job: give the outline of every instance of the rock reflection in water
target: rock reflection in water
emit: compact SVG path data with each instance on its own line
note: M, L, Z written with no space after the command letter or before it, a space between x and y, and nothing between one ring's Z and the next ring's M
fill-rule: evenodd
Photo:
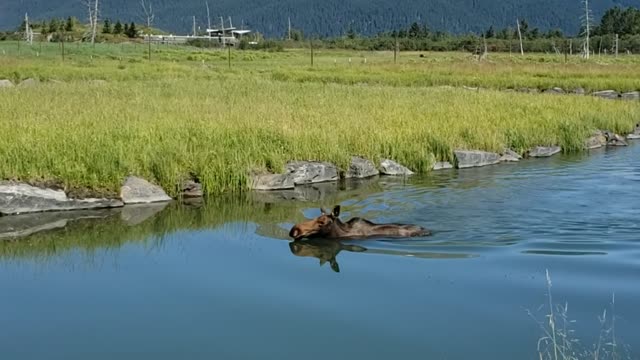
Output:
M351 211L359 212L363 210L356 204L411 185L412 179L399 177L375 177L367 179L356 179L338 182L313 184L286 191L253 192L242 195L221 196L202 199L188 199L188 203L183 202L140 204L116 209L75 211L22 215L0 218L0 240L16 240L12 242L0 241L0 257L30 257L43 259L76 249L118 248L127 243L137 241L162 243L166 235L185 230L227 231L224 224L239 223L247 224L246 230L239 230L236 226L233 231L251 231L263 238L291 241L287 232L293 224L305 219L305 212L310 209L350 203ZM326 256L337 249L366 249L372 253L433 258L444 257L465 257L469 255L451 254L427 254L424 243L416 247L410 244L399 245L392 249L381 246L381 242L365 242L354 245L332 241L313 245L320 259L337 263L334 256ZM427 186L438 186L439 181L435 180ZM405 208L410 211L408 204L396 204ZM376 215L369 211L368 216ZM306 243L299 246L311 245Z

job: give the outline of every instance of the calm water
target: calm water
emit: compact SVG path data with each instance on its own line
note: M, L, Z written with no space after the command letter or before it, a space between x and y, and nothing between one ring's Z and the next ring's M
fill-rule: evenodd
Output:
M601 328L598 318L606 310L610 321L612 296L615 292L615 337L624 358L640 358L640 145L625 148L602 150L587 156L560 156L486 168L444 172L406 182L389 178L342 186L324 185L298 193L264 194L241 199L216 199L204 204L59 214L24 217L19 225L0 218L0 229L10 226L24 233L42 230L16 241L0 241L0 353L2 359L353 359L359 356L368 359L538 359L537 342L543 331L526 310L542 321L548 305L545 270L550 271L554 304L567 304L574 337L587 349L597 342ZM319 205L327 207L341 203L344 217L361 216L373 220L417 223L433 230L434 236L420 240L305 244L304 253L314 256L295 256L285 235L293 222L317 215Z

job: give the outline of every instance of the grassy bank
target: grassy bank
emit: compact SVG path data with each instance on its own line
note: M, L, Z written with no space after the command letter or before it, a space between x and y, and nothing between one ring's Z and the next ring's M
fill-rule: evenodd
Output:
M305 49L271 52L231 50L231 69L227 52L180 46L153 45L152 62L148 62L145 44L66 44L63 62L60 44L0 42L0 77L18 82L26 78L38 78L42 83L35 87L0 90L0 143L0 179L61 182L69 189L89 189L94 193L115 195L124 176L133 173L159 183L173 196L181 179L191 176L199 178L208 194L242 190L247 184L247 171L253 169L280 172L289 159L310 159L331 161L344 168L353 154L367 157L376 162L388 156L419 172L427 172L435 160L453 160L453 149L462 148L501 151L507 146L521 152L534 145L560 145L567 151L579 151L590 132L598 128L627 133L640 118L638 103L602 100L589 97L513 94L488 90L475 92L437 87L443 85L469 85L493 89L561 86L568 89L580 86L588 90L612 88L621 91L640 89L640 56L601 57L585 62L574 56L565 61L563 56L536 54L523 57L492 53L487 61L477 62L464 53L402 53L396 65L390 52L318 51L312 68ZM106 80L106 84L90 83L95 79Z
M508 146L520 152L536 145L558 144L568 151L579 150L592 130L604 128L619 132L629 132L638 119L638 103L614 102L589 97L513 94L487 91L478 93L452 89L345 85L272 81L249 75L232 74L209 80L181 79L112 81L102 85L84 82L50 83L28 88L4 89L0 98L0 150L0 177L24 180L57 180L72 188L87 188L103 193L116 193L123 178L131 172L159 183L173 196L180 179L194 174L202 183L207 194L241 190L246 186L248 169L261 169L280 172L289 159L327 160L345 168L351 155L362 155L376 162L385 157L394 159L419 172L427 172L435 160L452 160L453 149L461 148L500 151Z
M309 49L288 49L282 52L249 51L231 50L231 69L229 69L228 51L216 49L204 49L182 46L153 45L151 64L147 59L147 46L143 44L98 44L94 46L77 43L65 45L65 61L62 61L60 45L51 43L18 46L16 42L0 42L0 78L8 78L17 81L31 77L47 80L102 79L127 80L214 78L230 73L283 81L381 85L401 87L421 87L437 85L474 86L495 89L515 89L523 87L546 89L557 86L570 90L581 87L589 91L610 89L624 91L640 90L640 56L630 55L593 57L589 62L575 55L567 57L549 54L527 54L523 57L516 54L490 53L487 61L477 62L469 53L459 52L426 53L422 52L401 52L395 64L393 52L348 51L340 50L315 50L312 68Z

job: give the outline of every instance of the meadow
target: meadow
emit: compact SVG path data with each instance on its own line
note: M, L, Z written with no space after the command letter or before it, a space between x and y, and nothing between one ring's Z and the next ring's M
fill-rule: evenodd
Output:
M628 133L640 118L640 103L604 100L588 96L512 93L499 90L527 87L545 89L554 86L592 90L612 89L620 91L640 90L640 56L596 57L588 62L576 57L541 54L526 55L492 54L482 63L463 53L400 53L396 64L393 53L316 50L312 67L308 49L277 51L208 50L176 45L153 45L149 62L146 44L66 44L64 61L59 44L20 44L0 41L0 78L17 82L30 77L41 81L37 86L0 89L0 173L0 178L28 181L53 181L64 185L70 191L82 188L101 195L115 195L124 176L133 173L158 183L171 195L177 195L179 181L188 177L199 179L208 195L246 190L249 171L282 171L288 160L324 160L346 167L352 154L366 157L376 162L389 157L420 173L429 172L434 161L453 160L453 149L477 149L501 152L507 146L521 153L536 145L561 145L564 151L583 151L584 141L596 128ZM462 90L461 85L482 87L480 91Z

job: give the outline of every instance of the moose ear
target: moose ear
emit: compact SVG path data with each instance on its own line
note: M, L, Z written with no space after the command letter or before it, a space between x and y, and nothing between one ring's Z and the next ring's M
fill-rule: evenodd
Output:
M326 212L324 208L320 208L320 211L322 215L326 215Z
M337 273L341 272L340 271L339 265L335 259L336 258L334 258L330 260L330 266L333 271Z
M335 206L332 212L332 215L335 217L339 217L341 208L340 207L338 204L337 206Z

